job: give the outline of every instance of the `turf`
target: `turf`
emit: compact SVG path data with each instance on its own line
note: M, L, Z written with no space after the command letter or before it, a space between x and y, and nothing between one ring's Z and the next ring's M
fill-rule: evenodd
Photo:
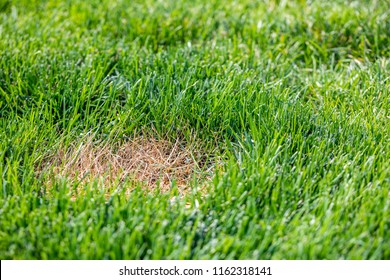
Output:
M248 0L234 1L200 0L186 1L56 0L0 0L0 259L390 259L390 101L390 3L386 1L306 1ZM91 134L95 140L112 145L142 135L190 146L195 144L202 147L203 156L217 167L206 186L194 179L187 194L180 196L174 181L169 192L149 191L136 182L113 182L121 186L107 195L102 184L97 181L82 185L83 193L75 196L80 183L37 171L42 162L56 154L59 148L75 145Z

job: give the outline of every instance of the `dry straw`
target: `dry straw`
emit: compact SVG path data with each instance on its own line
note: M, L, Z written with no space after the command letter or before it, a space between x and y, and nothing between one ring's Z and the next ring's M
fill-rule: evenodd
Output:
M182 142L178 140L174 143L164 140L159 140L152 138L146 138L140 137L115 146L107 144L96 143L90 138L77 145L73 145L67 149L60 149L48 160L45 163L46 168L41 168L41 171L50 167L56 177L63 177L75 181L90 182L94 180L99 180L108 188L113 187L114 182L122 182L129 179L139 183L149 189L153 189L159 187L162 191L166 191L170 189L174 181L180 192L187 192L192 179L205 180L209 179L206 175L212 173L212 166L205 170L205 160L198 160L201 154L193 147L188 147Z

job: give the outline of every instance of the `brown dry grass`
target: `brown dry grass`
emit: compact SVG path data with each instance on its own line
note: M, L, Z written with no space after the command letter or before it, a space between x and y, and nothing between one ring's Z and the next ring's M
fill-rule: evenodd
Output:
M200 172L201 168L204 168L205 163L194 159L201 153L192 147L186 146L179 140L174 143L169 142L165 140L157 140L153 138L144 138L140 137L124 143L114 146L108 144L94 143L92 139L87 139L78 145L74 145L67 149L59 149L54 155L44 162L44 166L40 168L41 172L48 169L52 170L56 177L64 177L70 180L85 183L97 180L102 183L107 190L118 187L114 185L127 179L135 182L139 182L148 189L153 189L158 187L163 191L169 190L174 180L180 192L184 193L190 189L189 184L194 178L200 180L206 180L205 176L200 174L210 174L211 168L205 172Z

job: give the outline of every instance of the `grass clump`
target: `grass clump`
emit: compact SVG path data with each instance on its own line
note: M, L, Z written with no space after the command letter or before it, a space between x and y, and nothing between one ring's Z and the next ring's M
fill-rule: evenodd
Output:
M148 189L158 188L162 191L169 191L175 184L181 193L188 192L192 179L204 180L210 175L213 168L210 161L207 163L205 157L193 147L186 147L178 138L174 144L164 140L157 140L151 137L135 137L131 140L120 144L116 143L95 143L92 137L84 138L77 146L73 145L67 149L63 148L58 149L54 154L47 157L38 168L38 176L56 176L56 181L60 178L71 180L82 186L96 180L101 181L102 187L106 189L108 193L115 191L122 187L126 188L128 194L131 189L128 185L128 180L134 180Z
M390 255L390 147L389 143L390 41L390 11L388 1L258 1L106 1L56 0L15 1L0 1L0 173L2 177L0 201L0 258L5 259L375 259L388 259ZM174 172L185 169L187 163L192 166L183 174ZM84 140L93 134L93 141Z

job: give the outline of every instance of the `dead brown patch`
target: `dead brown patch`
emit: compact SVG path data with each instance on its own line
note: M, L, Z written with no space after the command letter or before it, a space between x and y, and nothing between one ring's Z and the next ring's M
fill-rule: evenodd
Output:
M43 170L50 168L56 177L63 177L80 182L90 182L94 180L98 180L107 188L113 188L116 183L125 181L127 179L134 181L139 182L149 189L153 189L159 187L162 191L166 191L170 189L174 181L182 193L186 192L189 188L192 179L204 180L207 179L205 174L210 174L211 167L206 170L204 160L199 159L200 152L192 147L185 146L180 140L173 143L163 140L158 140L151 138L137 138L116 146L105 144L94 143L91 139L84 140L80 145L70 147L68 150L61 149L44 163L44 167L39 169ZM201 172L202 169L207 172Z

